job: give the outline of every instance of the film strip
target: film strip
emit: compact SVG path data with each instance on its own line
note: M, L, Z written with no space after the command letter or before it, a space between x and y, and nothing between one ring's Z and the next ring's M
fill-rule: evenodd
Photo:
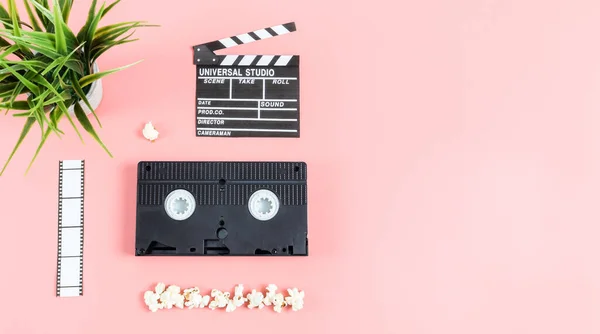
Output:
M59 183L58 206L58 246L57 269L56 297L74 297L83 295L83 253L84 231L84 174L85 160L65 160L59 162Z
M194 62L197 70L196 96L197 100L196 125L196 135L214 137L300 137L299 114L299 55L216 55L215 51L287 34L296 31L296 24L292 22L249 32L194 46Z

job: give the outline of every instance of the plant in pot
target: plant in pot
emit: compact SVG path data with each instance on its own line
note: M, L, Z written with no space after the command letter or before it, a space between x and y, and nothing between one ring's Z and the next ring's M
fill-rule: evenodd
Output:
M1 175L32 128L36 123L41 131L41 140L26 171L31 167L47 139L53 134L60 138L64 133L60 127L61 121L66 118L83 142L83 138L77 126L77 122L112 157L111 153L99 137L88 116L93 114L100 128L101 124L95 112L102 97L101 79L105 76L119 71L134 65L138 62L121 67L103 71L99 71L97 64L98 58L113 47L138 40L131 38L136 28L150 26L141 21L130 21L100 26L101 19L113 9L120 1L98 7L97 0L93 0L88 12L87 19L79 31L75 32L68 25L70 15L74 0L45 0L23 0L28 22L21 20L25 15L19 13L14 0L8 0L8 7L0 6L0 109L24 120L22 131L0 174Z

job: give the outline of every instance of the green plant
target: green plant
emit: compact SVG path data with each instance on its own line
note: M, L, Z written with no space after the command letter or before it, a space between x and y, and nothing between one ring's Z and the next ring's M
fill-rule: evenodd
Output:
M41 128L41 140L26 172L30 169L44 144L52 132L60 138L64 133L59 127L60 122L65 116L83 143L83 138L76 125L75 119L101 146L112 157L111 153L99 137L81 105L82 102L91 112L101 128L101 123L86 96L93 82L105 76L135 65L141 61L121 67L97 73L93 71L93 66L100 56L113 47L138 40L130 38L138 27L150 26L141 21L122 22L100 27L100 20L121 1L116 1L107 6L104 4L97 10L97 0L93 0L88 12L87 21L76 34L68 25L70 15L74 0L51 0L52 5L46 0L22 0L30 23L23 22L15 4L15 0L8 0L7 9L0 4L0 22L3 26L0 30L0 110L13 111L12 116L25 119L22 131L0 174L4 172L9 163L35 123ZM69 111L70 107L74 111L72 116Z

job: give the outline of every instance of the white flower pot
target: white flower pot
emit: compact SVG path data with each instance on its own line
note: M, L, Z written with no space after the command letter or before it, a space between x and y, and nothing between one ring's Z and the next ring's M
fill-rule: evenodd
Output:
M101 79L95 81L90 85L90 89L86 95L86 97L91 105L95 111L100 104L102 100L103 96L103 92L102 81ZM86 115L88 115L92 112L84 101L79 101L79 103ZM99 72L99 69L97 63L93 63L93 73ZM74 106L71 106L68 108L69 114L74 115Z

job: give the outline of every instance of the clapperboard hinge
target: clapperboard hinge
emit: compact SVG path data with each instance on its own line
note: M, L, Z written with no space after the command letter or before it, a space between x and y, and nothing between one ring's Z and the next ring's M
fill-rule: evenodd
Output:
M197 136L222 137L299 137L299 55L216 55L216 51L287 34L296 31L296 23L290 22L237 35L194 46L193 61L197 68L196 100L197 98L196 123Z

